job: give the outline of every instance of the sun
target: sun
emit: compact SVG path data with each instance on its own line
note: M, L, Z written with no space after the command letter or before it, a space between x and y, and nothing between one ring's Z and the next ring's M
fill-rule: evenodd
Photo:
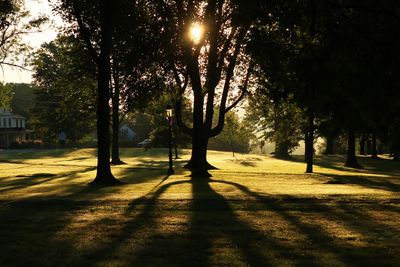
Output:
M193 23L190 28L189 35L190 39L195 43L199 43L202 38L203 32L203 26L198 23Z

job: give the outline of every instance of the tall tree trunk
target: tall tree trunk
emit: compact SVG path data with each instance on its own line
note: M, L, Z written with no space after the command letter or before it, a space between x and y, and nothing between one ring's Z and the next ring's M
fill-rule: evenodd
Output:
M304 158L304 162L307 163L307 158L309 153L308 152L308 146L309 148L308 143L309 143L308 138L309 140L308 130L306 130L304 134L305 147Z
M193 131L192 142L192 151L190 160L187 166L191 171L191 176L196 178L207 177L211 177L211 175L208 171L212 166L208 164L207 159L207 154L208 138L204 131L201 130Z
M289 157L288 147L288 143L286 142L276 142L275 147L275 156L279 158L285 158Z
M112 19L112 3L108 1L103 0L101 4L100 19L101 42L100 46L101 51L98 59L97 88L97 129L98 145L97 168L97 173L95 179L90 183L95 184L112 185L120 182L112 175L110 165L110 134L109 130L110 122L110 109L109 105L110 93L110 87L109 89L111 70L110 65L111 43L111 35L112 29L111 25Z
M306 145L306 162L307 166L306 169L306 173L313 173L313 159L314 149L313 145L314 141L314 113L310 110L308 117L308 127L306 135L307 135L306 142L305 147Z
M366 155L365 152L365 147L366 139L364 134L363 133L360 137L359 141L360 151L360 155Z
M324 154L329 155L333 155L334 153L334 148L335 138L332 136L326 136L326 147L324 153Z
M347 159L345 165L345 166L355 168L361 168L361 164L360 166L359 164L356 157L355 146L355 134L354 130L348 130L348 136L347 155Z
M207 160L207 149L210 130L205 127L203 120L203 116L204 112L203 107L204 103L204 99L202 95L200 87L196 90L194 92L193 124L192 137L192 150L191 157L188 163L185 167L191 170L191 176L196 178L203 177L211 177L211 175L208 171L209 167Z
M367 136L366 145L366 153L367 155L371 155L372 153L372 143L370 138L368 137L370 136Z
M275 157L281 158L285 158L289 156L288 150L288 146L286 140L279 140L275 137ZM274 104L273 108L274 114L273 123L273 127L275 135L276 136L279 130L279 121L283 119L279 116L281 116L282 110L279 100L280 99L274 99Z
M376 135L374 131L372 134L372 147L371 158L377 159L378 158L377 151Z
M120 94L120 89L119 85L118 78L114 76L114 92L112 96L112 139L111 164L116 165L123 164L125 163L120 160L119 151L119 134L120 118L119 114Z
M173 134L174 140L174 145L175 159L179 159L178 148L177 141L177 137L178 133L177 132L177 127L175 123L173 126L173 130L174 136Z

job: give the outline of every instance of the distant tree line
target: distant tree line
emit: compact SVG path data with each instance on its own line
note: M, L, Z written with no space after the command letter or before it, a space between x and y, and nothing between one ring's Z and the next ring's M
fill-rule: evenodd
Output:
M301 140L305 140L307 172L312 172L313 144L317 135L326 138L326 154L332 154L335 141L341 136L345 135L347 140L347 154L346 167L360 167L355 156L356 136L358 136L361 155L365 153L365 144L370 140L372 157L377 157L377 140L395 159L399 159L400 104L399 99L399 69L394 63L400 58L397 49L399 42L400 5L393 1L378 2L374 1L349 1L345 4L341 1L283 1L270 6L268 14L255 28L248 50L257 64L259 85L252 95L250 102L259 109L253 111L273 134L277 145L277 154L284 156Z

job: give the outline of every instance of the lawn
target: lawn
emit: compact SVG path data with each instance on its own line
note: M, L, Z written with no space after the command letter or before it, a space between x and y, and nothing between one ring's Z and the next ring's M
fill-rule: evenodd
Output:
M122 186L103 188L86 185L95 177L95 149L63 149L65 150L0 151L0 266L251 266L400 266L400 164L386 159L375 160L364 157L358 158L365 169L359 170L343 167L343 156L317 156L314 174L304 174L305 166L300 156L288 160L279 160L270 156L252 155L237 155L234 159L231 153L209 151L209 161L219 169L211 172L213 176L210 181L191 180L188 171L182 168L189 156L189 151L182 151L182 159L175 161L176 175L167 177L166 150L123 149L120 156L127 164L113 167L113 174L126 184Z

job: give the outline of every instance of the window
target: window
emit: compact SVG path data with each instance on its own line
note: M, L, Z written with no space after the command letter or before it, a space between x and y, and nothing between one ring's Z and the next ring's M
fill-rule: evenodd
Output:
M12 122L11 118L9 118L9 127L11 127L11 122Z

